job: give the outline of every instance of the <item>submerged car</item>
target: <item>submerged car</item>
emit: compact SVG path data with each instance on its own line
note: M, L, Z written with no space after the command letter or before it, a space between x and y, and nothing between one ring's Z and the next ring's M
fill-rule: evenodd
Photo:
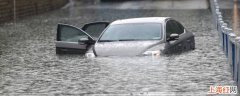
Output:
M86 24L82 28L78 28L70 25L64 24L58 24L57 32L56 51L57 54L71 53L84 54L88 56L137 56L150 55L169 54L182 52L195 49L195 41L193 33L189 32L177 21L169 17L146 17L144 18L133 18L129 19L117 20L111 23L107 22L98 22Z

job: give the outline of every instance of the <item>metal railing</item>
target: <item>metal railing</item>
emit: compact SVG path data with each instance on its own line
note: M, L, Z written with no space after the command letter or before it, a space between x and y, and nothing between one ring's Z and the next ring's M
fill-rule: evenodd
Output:
M223 50L226 55L229 64L230 64L233 77L233 79L236 83L239 88L240 85L240 65L239 67L240 61L240 37L236 37L238 36L233 32L232 28L231 28L226 25L228 24L223 21L223 17L221 12L219 6L218 0L210 0L210 5L214 21L214 22L216 26L215 26L218 32L220 46L221 46Z

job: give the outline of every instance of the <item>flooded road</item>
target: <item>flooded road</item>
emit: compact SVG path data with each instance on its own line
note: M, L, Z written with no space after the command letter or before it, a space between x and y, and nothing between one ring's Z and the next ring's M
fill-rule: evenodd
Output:
M0 27L0 71L1 75L0 92L1 96L38 96L53 95L57 96L76 95L109 94L136 94L146 92L150 94L181 95L206 95L209 90L209 86L225 85L228 86L234 85L229 65L222 51L219 46L217 32L214 28L210 11L205 8L196 9L192 10L188 9L172 9L170 10L158 8L149 8L143 7L124 9L117 8L114 6L110 6L112 4L95 5L83 5L77 2L74 7L71 7L28 18L21 20L17 20L17 24L7 23L1 26ZM79 55L65 55L57 56L55 53L55 47L56 25L59 23L66 23L81 27L85 23L100 21L113 21L117 19L140 17L147 17L149 16L167 16L172 17L181 22L189 31L194 33L196 41L196 50L187 52L178 55L154 57L100 57L89 59ZM147 2L150 3L154 3L158 1ZM111 7L106 8L107 5Z

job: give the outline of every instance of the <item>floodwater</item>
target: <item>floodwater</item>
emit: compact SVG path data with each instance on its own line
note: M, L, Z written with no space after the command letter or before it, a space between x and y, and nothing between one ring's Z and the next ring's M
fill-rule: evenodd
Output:
M212 17L210 11L204 8L196 9L192 10L188 9L172 9L170 10L158 8L147 8L141 7L134 9L118 9L113 6L108 8L104 7L111 3L100 5L97 8L77 2L74 6L40 15L18 20L16 24L10 22L0 26L0 77L1 75L0 92L1 96L46 96L48 95L63 96L75 95L86 96L97 94L111 94L111 96L122 95L142 95L146 94L159 95L182 95L205 96L209 90L209 86L225 85L228 86L234 85L229 65L219 45L217 32L212 23ZM112 21L118 19L138 17L146 17L149 16L167 16L172 17L179 21L190 31L194 33L196 41L196 50L170 56L150 57L106 57L88 58L78 55L65 55L57 56L55 53L55 45L56 27L57 23L65 23L74 25L80 27L85 23L97 21ZM154 3L158 1L147 2Z

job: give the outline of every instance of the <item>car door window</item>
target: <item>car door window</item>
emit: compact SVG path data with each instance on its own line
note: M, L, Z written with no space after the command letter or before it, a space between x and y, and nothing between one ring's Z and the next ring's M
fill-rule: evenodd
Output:
M96 23L91 23L84 25L82 29L96 40L101 34L104 30L109 24L108 22L94 22Z
M77 53L82 54L86 53L87 50L92 43L89 43L93 41L93 38L89 35L83 31L83 30L76 27L64 24L58 24L57 33L57 41L55 42L56 50L56 54L61 54L65 53L70 54L74 53L73 54Z
M72 26L64 25L59 25L58 28L58 32L59 36L58 37L58 41L74 42L78 42L81 38L89 38L89 36L83 31L82 30Z
M169 20L168 22L167 20L166 27L166 37L169 38L171 34L179 34L179 35L183 33L184 33L184 27L178 22L174 20Z
M169 38L172 31L170 22L168 21L167 20L166 27L166 38Z
M176 24L172 21L174 20L169 20L168 22L167 20L166 27L166 37L169 38L171 34L176 33L177 29L176 28Z
M178 28L176 29L178 30L177 33L180 34L184 33L184 28L179 22L175 21L175 23L176 23Z

